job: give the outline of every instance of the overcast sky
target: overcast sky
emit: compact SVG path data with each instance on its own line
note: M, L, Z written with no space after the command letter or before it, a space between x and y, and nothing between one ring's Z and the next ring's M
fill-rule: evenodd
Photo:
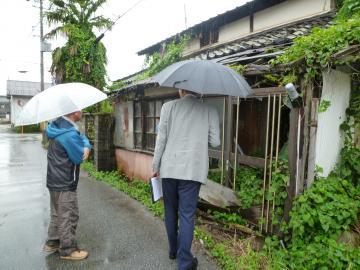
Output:
M215 16L226 11L242 5L250 0L143 0L140 4L119 19L111 31L107 31L102 41L106 47L108 60L107 70L110 80L116 80L141 70L144 58L137 56L136 52L186 29L184 5L185 6L187 23L188 27ZM39 68L40 63L39 42L39 5L37 0L4 0L0 12L0 28L2 37L0 44L0 95L6 95L6 79L18 80L40 81ZM98 12L114 20L140 0L109 0ZM45 81L51 82L51 77L48 71L51 64L51 53L45 53ZM51 40L52 49L62 44L63 40ZM45 23L45 33L50 29ZM44 0L44 7L48 6L46 0Z

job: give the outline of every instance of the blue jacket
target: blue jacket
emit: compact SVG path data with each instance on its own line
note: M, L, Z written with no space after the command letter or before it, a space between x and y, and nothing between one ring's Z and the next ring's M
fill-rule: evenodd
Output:
M57 191L74 191L77 187L79 176L79 164L81 164L83 160L84 148L92 149L88 139L75 128L72 123L68 121L65 118L61 117L50 123L46 129L46 133L50 141L48 151L47 184L48 190Z

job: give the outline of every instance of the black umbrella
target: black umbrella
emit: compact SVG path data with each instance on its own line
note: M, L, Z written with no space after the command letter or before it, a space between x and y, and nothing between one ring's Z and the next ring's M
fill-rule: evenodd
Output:
M187 90L206 95L224 95L246 97L252 94L252 89L242 76L230 68L218 63L208 60L185 60L172 64L153 77L153 81L157 82L160 86L177 88Z

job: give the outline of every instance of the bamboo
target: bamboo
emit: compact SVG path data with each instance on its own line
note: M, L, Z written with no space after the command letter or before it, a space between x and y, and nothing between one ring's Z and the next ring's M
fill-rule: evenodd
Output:
M239 115L239 111L240 99L241 98L237 97L237 108L236 125L235 148L234 166L233 179L233 190L235 190L236 186L236 177L237 165L237 161L238 137L238 133Z
M274 136L275 126L275 122L276 102L276 95L274 95L273 102L272 120L271 135L270 153L269 170L268 190L270 190L271 186L272 178L272 166L273 152ZM265 230L266 234L268 232L269 222L270 202L271 201L267 200L266 217L266 226Z
M278 160L279 146L280 130L281 114L281 110L282 104L281 106L282 97L280 93L279 98L278 112L277 135L276 147L275 160L277 164Z
M281 103L282 97L280 93L279 98L278 112L277 127L277 135L276 144L275 161L275 168L277 169L278 162L279 146L280 129L281 115ZM273 201L272 205L273 213L275 212L275 205L276 191L274 191L273 196ZM273 231L273 223L271 226L271 234Z
M224 96L223 103L223 112L222 129L222 137L221 148L222 146L221 155L222 153L221 162L221 184L223 184L224 172L224 149L225 131L225 118L226 100Z
M264 215L265 197L266 181L267 164L267 160L268 142L268 137L270 112L270 93L267 98L268 98L267 115L267 122L266 131L265 150L264 172L263 181L263 190L262 207L261 216L263 219ZM260 231L264 230L263 229L263 222L261 222L260 227Z

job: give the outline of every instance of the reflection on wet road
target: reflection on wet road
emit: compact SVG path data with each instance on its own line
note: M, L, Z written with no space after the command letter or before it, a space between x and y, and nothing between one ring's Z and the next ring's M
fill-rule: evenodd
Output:
M162 270L178 269L175 261L169 261L167 251L167 241L163 222L151 214L138 202L102 183L91 179L82 171L78 190L80 218L77 234L79 246L89 251L90 255L88 259L78 262L61 261L57 253L49 254L42 252L42 247L46 237L49 218L49 198L45 183L46 175L46 151L41 147L41 134L16 134L9 132L9 126L0 125L0 270L40 270L79 269L90 270L94 269L149 270L153 269ZM212 263L208 262L203 254L199 250L196 254L200 262L200 269L219 269Z

